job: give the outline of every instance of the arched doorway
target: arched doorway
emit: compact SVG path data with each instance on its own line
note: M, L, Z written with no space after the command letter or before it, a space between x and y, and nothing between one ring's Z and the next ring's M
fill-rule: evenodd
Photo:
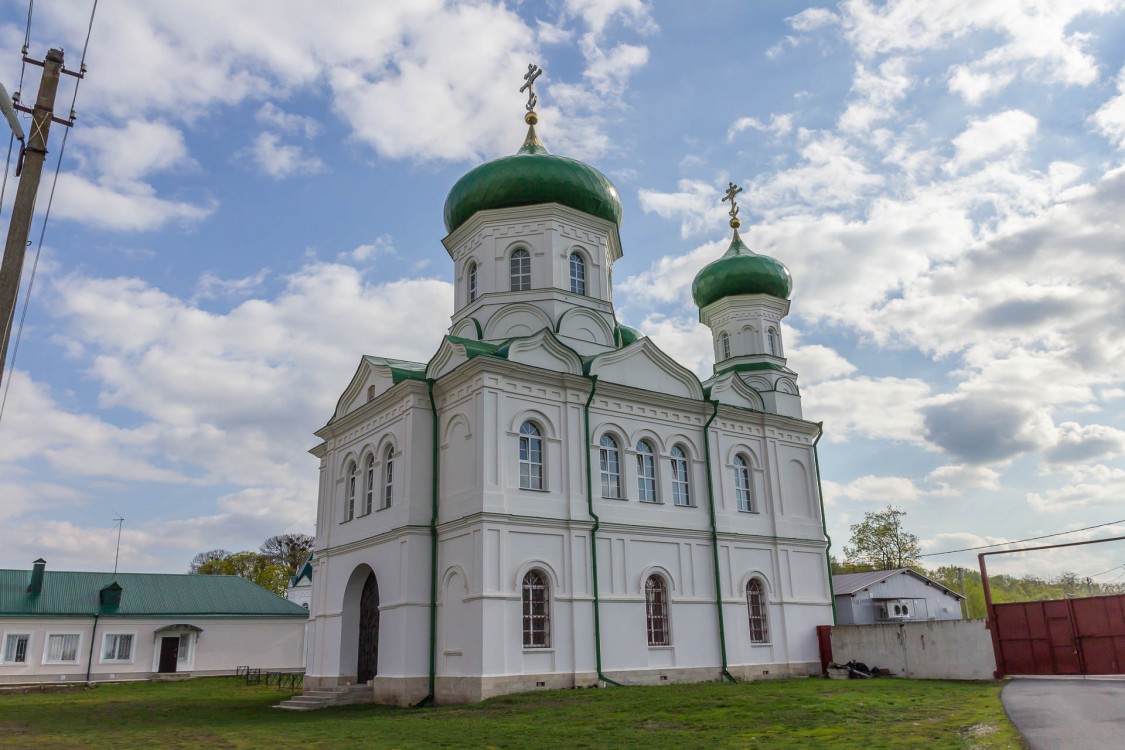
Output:
M357 671L357 681L362 684L373 678L378 672L379 614L379 590L376 575L372 572L368 576L364 584L360 598Z

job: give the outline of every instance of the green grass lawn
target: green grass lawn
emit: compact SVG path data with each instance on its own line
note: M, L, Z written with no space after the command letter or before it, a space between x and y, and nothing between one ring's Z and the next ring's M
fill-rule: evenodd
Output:
M0 696L0 748L111 748L115 750L142 748L320 748L338 750L349 748L720 748L743 747L794 748L988 748L1022 748L1018 735L1004 715L999 698L999 684L900 680L834 681L818 679L771 680L746 683L550 691L504 697L469 706L407 709L362 705L299 713L270 708L289 694L232 678L210 678L174 682L107 685L83 692Z

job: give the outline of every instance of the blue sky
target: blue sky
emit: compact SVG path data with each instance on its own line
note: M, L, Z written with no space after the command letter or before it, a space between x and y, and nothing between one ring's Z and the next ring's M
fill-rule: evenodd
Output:
M36 281L0 428L0 567L24 567L41 555L56 569L104 569L113 564L116 514L126 517L120 564L126 570L182 570L198 550L253 548L272 533L313 531L318 466L307 452L363 353L427 361L452 313L451 265L441 244L444 195L476 163L514 151L523 139L521 77L529 62L540 63L540 134L550 151L587 160L612 178L623 198L623 258L615 268L617 315L704 377L711 370L711 343L690 300L690 279L725 248L729 232L720 198L728 180L744 186L741 219L748 244L787 263L796 281L785 339L809 419L826 423L821 453L828 523L837 553L864 512L898 503L928 553L1118 521L1125 489L1125 224L1125 3L1100 0L1031 3L940 0L840 4L573 0L543 3L337 2L328 7L292 2L120 2L100 6ZM62 45L73 68L81 52L90 3L40 0L31 25L31 55ZM1121 562L1121 543L998 559L997 570L1094 575ZM2 2L0 81L16 88L27 5ZM1065 537L1075 540L1125 534L1123 524ZM34 97L37 70L29 67L23 96ZM965 554L929 560L974 566ZM63 131L54 129L51 169Z

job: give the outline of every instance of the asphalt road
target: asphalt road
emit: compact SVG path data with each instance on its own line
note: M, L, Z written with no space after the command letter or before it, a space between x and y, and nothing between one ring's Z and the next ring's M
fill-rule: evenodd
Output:
M1125 679L1027 679L1013 678L1002 690L1001 699L1008 716L1023 736L1031 750L1100 750L1125 747Z

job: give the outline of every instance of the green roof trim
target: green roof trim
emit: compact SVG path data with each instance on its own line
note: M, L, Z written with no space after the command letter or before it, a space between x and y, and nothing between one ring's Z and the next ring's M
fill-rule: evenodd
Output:
M696 305L702 308L728 296L755 294L765 294L787 300L792 292L792 278L787 266L771 257L754 253L741 239L736 230L727 252L720 258L704 267L696 276L692 285L692 295Z
M750 363L737 363L724 366L722 363L716 364L716 374L728 372L742 372L775 371L790 375L797 376L796 372L784 366L770 362L754 362Z
M632 344L644 337L642 333L636 329L622 324L618 324L615 331L615 342L618 348L623 348Z
M499 345L481 341L451 335L447 335L446 338L449 342L463 346L469 359L478 356L496 356L502 358L506 358L506 349L505 345ZM502 347L504 348L503 354L499 351Z
M370 355L364 355L364 359L372 365L388 367L391 371L393 384L397 384L404 380L425 380L426 365L414 362L378 357Z
M565 157L552 155L539 143L525 143L516 154L499 158L478 166L460 178L451 189L444 206L444 221L448 232L452 233L479 211L551 203L558 203L616 224L621 224L622 204L617 190L605 175L585 163Z
M309 614L304 608L245 579L235 576L187 574L155 574L46 571L41 594L27 593L31 570L0 569L0 617L130 616L134 617L199 616L284 617L307 618ZM102 589L111 589L114 583L121 587L119 604L102 604Z

